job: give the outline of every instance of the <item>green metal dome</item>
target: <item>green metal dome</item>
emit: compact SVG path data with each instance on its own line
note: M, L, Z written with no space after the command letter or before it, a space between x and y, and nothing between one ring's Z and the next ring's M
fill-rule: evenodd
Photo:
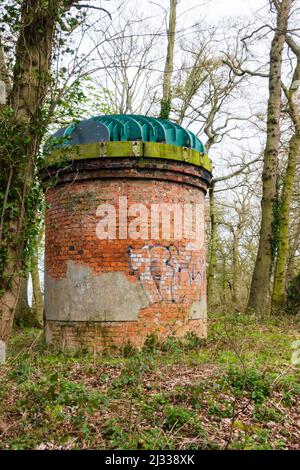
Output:
M73 145L88 144L98 142L122 142L133 141L152 142L169 144L192 149L204 154L206 153L204 145L196 135L177 124L169 121L142 115L105 115L103 116L96 116L86 120L71 124L67 127L56 132L52 137L56 143L55 147L63 147Z
M113 158L119 158L162 159L183 162L201 167L211 173L212 165L204 146L196 135L177 124L161 119L139 115L106 115L94 117L74 123L56 132L44 147L44 157L42 167L59 165L69 161L96 159L104 157Z

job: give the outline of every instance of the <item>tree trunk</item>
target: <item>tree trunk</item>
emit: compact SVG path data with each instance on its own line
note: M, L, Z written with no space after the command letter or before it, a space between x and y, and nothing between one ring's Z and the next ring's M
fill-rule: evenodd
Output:
M31 321L32 312L28 301L28 278L23 277L20 282L20 289L18 301L15 311L14 319L17 324L28 325L28 327Z
M1 306L0 317L0 340L6 343L10 335L13 326L14 314L15 309L18 303L19 294L20 288L21 278L16 276L11 283L11 288L7 290L2 294L0 308Z
M207 290L208 294L208 302L211 306L215 303L217 303L212 300L216 298L216 284L215 279L217 268L217 258L218 238L216 216L216 212L214 194L214 183L212 180L209 192L210 216L210 223L211 231L209 251L209 256L208 277L207 275L208 282L208 286Z
M31 266L32 287L33 289L33 307L32 307L37 322L41 325L43 324L43 313L44 307L43 296L41 291L40 282L38 263L38 250L32 255Z
M171 108L171 81L173 69L174 55L175 38L176 26L176 16L177 0L170 0L169 28L168 29L168 40L167 53L164 71L163 80L163 96L161 102L160 119L169 119Z
M223 253L222 266L222 288L221 299L223 303L224 307L227 303L227 268L227 260L225 255Z
M276 200L276 185L280 128L281 94L281 75L283 50L286 38L289 13L291 9L291 0L282 0L278 7L276 30L272 41L270 53L269 86L268 114L267 119L267 138L264 156L264 163L262 179L263 183L262 209L260 233L258 251L252 279L247 309L248 312L255 312L259 314L269 314L269 309L270 281L271 275L273 239L274 204Z
M287 266L287 281L289 284L296 275L296 270L295 261L296 253L300 244L300 221L299 219L294 237L292 245L290 246L288 259Z
M290 141L288 164L284 180L281 200L280 213L279 242L276 263L274 279L272 302L272 312L274 313L279 312L280 308L282 308L285 302L287 282L287 268L289 252L289 236L290 214L290 207L295 173L296 161L299 152L300 138L300 134L294 134Z
M272 305L272 313L278 313L283 306L286 300L287 278L287 271L290 251L289 242L290 213L291 201L296 169L296 162L299 155L300 143L300 116L299 103L297 103L297 96L300 80L300 45L296 44L293 39L287 36L287 42L290 48L297 57L297 61L292 80L292 84L289 90L282 84L283 88L288 101L288 105L289 113L295 129L289 143L288 163L284 179L281 200L279 234L279 241L275 271L273 288Z
M239 238L239 233L238 233L233 230L233 235L232 256L232 299L234 304L238 304L239 300L239 279L240 281L239 272L239 262L238 258L239 254L238 252Z
M72 1L53 0L27 0L22 2L15 53L15 62L11 92L7 99L7 103L11 111L0 115L1 120L0 125L0 195L5 195L1 202L0 253L0 339L6 342L10 334L19 293L21 271L25 265L25 257L30 251L30 238L36 212L36 192L33 185L36 157L45 129L46 124L43 107L49 86L51 82L50 71L50 63L54 39L55 27L63 10L72 4Z

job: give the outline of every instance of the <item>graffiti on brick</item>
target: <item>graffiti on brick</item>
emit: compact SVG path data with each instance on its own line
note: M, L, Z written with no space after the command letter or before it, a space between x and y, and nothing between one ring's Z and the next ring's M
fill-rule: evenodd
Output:
M192 250L180 249L173 245L166 246L162 245L146 245L141 248L135 248L129 247L128 251L129 255L129 263L131 271L139 278L148 294L151 303L169 302L184 303L188 303L200 300L202 293L202 287L205 282L205 258L204 251L202 252Z

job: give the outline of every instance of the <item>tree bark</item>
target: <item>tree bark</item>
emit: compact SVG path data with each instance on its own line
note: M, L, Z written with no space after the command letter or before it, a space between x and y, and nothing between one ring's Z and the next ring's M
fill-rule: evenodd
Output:
M300 81L300 47L291 38L287 37L287 43L295 54L297 58L297 63L294 71L291 88L288 90L283 86L288 102L289 113L294 126L294 132L290 140L289 145L288 162L284 178L280 209L279 242L277 253L276 265L275 270L273 287L272 304L272 313L279 313L283 306L286 300L287 278L287 271L290 247L289 246L290 210L291 205L292 195L296 169L296 161L299 156L300 142L300 114L299 105L296 101L296 96Z
M239 262L238 258L239 254L239 236L240 238L239 228L236 229L238 230L232 230L233 234L232 251L232 299L234 304L238 304L239 302L239 282L240 278L239 267Z
M161 102L160 119L169 119L171 108L171 101L172 97L171 90L171 80L173 71L174 53L175 40L176 26L176 18L177 0L170 0L169 26L168 31L168 40L167 53L164 71L163 80L163 96Z
M32 313L28 300L28 279L27 277L23 277L20 282L20 290L19 297L15 312L15 316L14 318L16 323L21 323L25 325L29 325Z
M289 284L296 275L296 268L295 264L296 254L297 251L300 246L300 219L297 225L294 237L292 244L290 243L288 259L287 266L287 281Z
M45 128L43 108L50 83L50 65L54 40L54 33L56 25L63 10L74 2L59 0L27 0L22 2L15 53L15 64L13 73L12 88L7 103L11 110L9 117L1 116L0 142L1 146L0 173L1 177L0 193L5 194L4 203L1 209L0 245L1 259L0 288L0 339L6 342L10 335L13 322L14 313L18 300L23 264L24 250L28 242L28 231L34 222L31 213L36 209L28 195L32 195L36 157ZM16 210L7 211L8 204Z
M272 301L272 313L278 313L280 309L281 309L285 302L287 282L287 266L289 254L289 237L290 215L290 208L296 164L296 159L298 155L300 142L300 134L294 134L291 139L290 143L288 164L284 180L281 200L280 213L279 241L274 278Z
M223 252L222 265L222 293L221 298L224 306L225 305L227 304L227 294L226 296L227 290L227 260L225 255Z
M258 251L252 279L247 309L248 312L255 312L259 314L268 314L270 310L270 284L272 263L274 204L276 200L276 184L278 160L278 152L280 132L281 88L281 81L282 59L284 45L286 40L288 20L291 7L291 0L282 0L277 9L277 23L275 33L272 41L270 53L269 84L269 93L267 123L267 138L264 156L264 163L262 179L263 184L262 208L260 234Z

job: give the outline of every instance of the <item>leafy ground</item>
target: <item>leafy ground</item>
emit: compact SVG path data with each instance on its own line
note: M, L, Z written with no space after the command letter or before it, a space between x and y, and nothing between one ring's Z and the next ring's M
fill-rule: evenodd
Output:
M17 330L12 338L7 365L0 367L0 449L233 449L300 449L300 367L291 364L291 343L300 337L300 321L287 317L265 321L238 315L210 315L209 337L205 341L189 336L180 341L171 338L159 345L155 337L150 337L143 351L139 353L127 346L120 357L97 356L82 354L75 357L47 350L44 345L41 331L33 329Z

